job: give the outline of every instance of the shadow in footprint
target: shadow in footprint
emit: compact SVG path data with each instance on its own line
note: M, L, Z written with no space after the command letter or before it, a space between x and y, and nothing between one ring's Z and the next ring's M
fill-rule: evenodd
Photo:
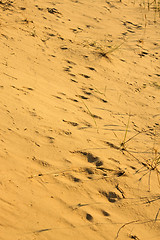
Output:
M90 175L94 174L94 173L93 169L87 168L86 167L85 172Z
M93 153L82 152L80 151L81 154L87 157L88 162L92 163L98 161L99 159L99 157L95 157L91 154Z
M116 201L121 199L118 194L117 194L114 192L110 192L106 193L105 191L101 191L103 192L99 192L108 199L108 201L112 203L116 202Z
M62 121L64 122L73 126L75 126L73 127L80 125L78 123L64 120Z
M89 98L82 95L76 95L76 97L80 97L79 98L87 100Z
M85 74L79 74L82 76L87 79L91 77Z
M107 217L108 216L110 216L110 214L104 210L102 210L102 214Z
M80 182L82 181L78 178L73 176L71 176L71 179L75 182Z
M92 71L96 71L95 68L91 67L88 67L88 69L90 69Z
M87 213L86 215L86 219L89 221L93 221L93 219L92 215L91 215Z
M93 154L88 152L78 151L78 153L82 154L82 155L87 157L87 161L90 163L93 163L98 167L103 165L103 161L100 160L99 157L93 156Z

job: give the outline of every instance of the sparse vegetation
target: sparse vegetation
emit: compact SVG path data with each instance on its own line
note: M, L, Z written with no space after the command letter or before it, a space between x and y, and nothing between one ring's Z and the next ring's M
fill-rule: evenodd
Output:
M154 141L154 145L152 149L152 154L150 158L146 159L143 161L142 162L143 167L135 172L137 173L141 173L143 174L139 179L140 182L145 176L148 176L148 188L149 186L148 190L150 193L151 187L151 175L153 172L156 173L157 177L157 180L160 187L160 151L159 153L157 146L156 148L155 143ZM156 131L155 133L155 138L156 136Z
M42 6L35 5L34 1L18 1L0 0L1 24L1 87L0 109L1 117L0 135L1 147L0 155L1 161L1 175L0 182L2 195L0 199L2 225L2 239L11 232L15 236L27 239L36 239L42 233L47 239L52 239L54 233L56 237L62 238L66 237L71 238L87 239L93 236L97 239L129 239L141 240L145 231L149 235L152 228L159 233L160 211L160 164L159 133L153 130L160 128L159 117L159 91L160 87L159 49L160 45L153 32L153 28L159 34L158 24L154 24L160 11L160 0L148 0L90 1L78 1L74 0L49 2L41 1L36 2ZM87 7L91 9L88 15ZM90 6L94 7L93 13ZM137 224L141 226L136 229ZM20 224L15 226L21 220Z

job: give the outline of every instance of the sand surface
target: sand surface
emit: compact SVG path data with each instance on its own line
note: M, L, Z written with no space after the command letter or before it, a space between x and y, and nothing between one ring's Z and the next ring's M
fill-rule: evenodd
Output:
M142 240L160 240L160 171L159 167L160 157L160 21L159 14L154 12L154 3L151 4L149 11L143 1L67 0L44 1L39 0L1 0L0 6L0 147L0 240L125 240L129 239Z

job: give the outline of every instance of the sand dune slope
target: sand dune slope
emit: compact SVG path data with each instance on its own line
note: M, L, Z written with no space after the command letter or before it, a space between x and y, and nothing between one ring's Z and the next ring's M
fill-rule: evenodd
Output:
M159 13L154 11L156 6L152 3L149 10L143 1L122 1L86 0L43 1L19 0L15 1L4 0L0 2L0 138L1 145L0 152L0 240L7 240L83 240L97 240L130 239L143 240L160 239L160 181L159 177L160 147L160 22Z

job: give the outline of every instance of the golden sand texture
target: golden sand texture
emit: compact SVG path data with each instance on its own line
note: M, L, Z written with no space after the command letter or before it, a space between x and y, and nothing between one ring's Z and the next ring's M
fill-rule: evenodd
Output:
M72 0L55 1L29 0L1 0L0 6L0 147L0 240L125 240L129 239L144 240L160 240L160 176L160 29L159 6L158 1L138 1Z

